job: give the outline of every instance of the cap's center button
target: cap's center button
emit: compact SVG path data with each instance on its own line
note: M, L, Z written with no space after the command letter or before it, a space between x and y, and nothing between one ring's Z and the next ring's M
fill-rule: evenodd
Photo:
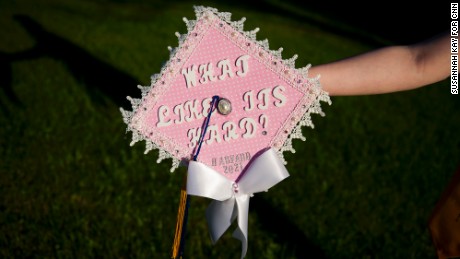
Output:
M231 102L227 99L223 98L221 98L218 103L217 108L219 113L223 115L228 115L232 110Z

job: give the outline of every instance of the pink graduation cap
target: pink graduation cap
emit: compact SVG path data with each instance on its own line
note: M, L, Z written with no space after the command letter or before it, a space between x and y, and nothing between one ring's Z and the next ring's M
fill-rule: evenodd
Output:
M216 242L237 216L238 226L233 235L243 242L243 258L247 248L247 215L250 196L254 193L265 191L288 176L283 155L285 151L296 152L292 147L292 139L305 139L301 131L302 126L313 126L310 115L314 113L324 115L320 106L321 101L331 103L328 94L321 89L318 78L307 78L309 66L299 69L295 68L296 55L289 59L282 59L281 50L270 51L267 40L256 41L257 28L251 31L243 31L244 18L239 21L230 21L231 14L219 12L213 8L197 6L195 10L197 20L184 20L189 31L185 34L176 33L179 39L179 46L171 51L170 58L158 74L153 75L150 87L139 86L142 92L142 99L127 98L132 102L132 111L121 110L127 129L132 132L133 138L131 145L141 140L146 140L146 153L153 149L159 149L159 162L167 158L172 158L172 172L182 163L188 165L187 194L214 199L206 213L212 241Z

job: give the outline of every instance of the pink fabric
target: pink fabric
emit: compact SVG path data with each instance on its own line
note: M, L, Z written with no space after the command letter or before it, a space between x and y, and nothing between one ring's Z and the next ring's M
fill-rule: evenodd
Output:
M173 120L180 119L174 113L174 106L196 99L199 103L197 112L202 113L202 101L215 95L229 100L232 105L232 112L226 116L219 114L216 110L213 114L209 125L211 130L213 125L217 126L220 143L206 144L210 131L207 132L198 160L226 176L230 180L236 179L256 153L268 147L275 147L278 151L290 132L308 107L311 101L306 93L308 89L300 87L302 78L297 71L284 65L276 58L246 38L227 24L217 19L210 21L201 21L189 35L190 39L186 40L167 67L162 77L153 87L151 94L145 97L142 107L146 109L139 109L132 122L132 127L137 129L148 138L158 144L165 150L176 155L180 159L190 160L195 148L190 145L191 141L188 135L189 130L202 127L204 117L187 122L176 124ZM225 59L229 60L234 77L202 84L197 81L201 78L198 68L201 64L207 64L211 61L215 77L221 75L221 70L217 66L217 62ZM252 91L257 104L262 103L256 98L260 90L269 89L268 109L262 110L256 107L249 112L242 109L249 103L242 98L245 92ZM252 118L256 123L256 129L254 137L243 139L244 130L239 127L240 121L244 118ZM194 64L196 68L197 86L187 87L185 76L181 73L183 68L190 68ZM222 127L227 120L233 122L237 127L235 131L239 138L225 141L223 137L225 133ZM248 62L248 69L245 76L237 76L236 71L242 70L241 63L239 67L234 62L243 55L250 55ZM164 121L173 121L169 126L158 127L159 117L159 108L166 105L169 109L169 115L165 117ZM273 89L278 86L283 86L285 91L277 92L286 98L283 107L276 107L275 102L279 103L281 99L273 97ZM264 119L259 118L263 115Z

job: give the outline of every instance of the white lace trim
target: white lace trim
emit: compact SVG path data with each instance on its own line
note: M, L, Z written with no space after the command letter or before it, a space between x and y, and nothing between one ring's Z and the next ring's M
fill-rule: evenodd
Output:
M303 98L277 133L269 145L277 151L280 158L286 164L283 152L288 151L295 152L292 146L292 139L306 140L302 133L302 126L308 126L314 128L311 118L311 114L318 114L325 116L320 106L321 101L331 104L328 93L321 89L319 78L308 78L309 65L303 68L295 69L296 55L288 59L282 59L282 48L270 51L267 39L259 41L255 40L259 28L249 31L243 31L245 17L238 21L231 21L231 13L221 12L214 8L199 6L195 6L195 13L198 20L191 20L183 19L187 27L187 34L176 33L179 43L177 48L168 47L170 54L170 58L158 74L151 75L151 86L138 86L142 94L142 99L127 97L132 105L132 112L120 108L124 121L127 125L127 130L132 132L131 146L142 140L146 140L146 147L145 154L154 149L159 149L158 163L167 158L172 158L171 173L179 166L181 159L189 159L192 154L186 154L174 140L167 137L158 132L154 132L136 126L142 118L138 118L136 115L146 109L145 98L149 94L153 103L168 89L169 82L174 78L177 71L192 53L201 40L203 35L210 26L214 26L225 36L234 42L242 49L256 58L268 68L276 73L292 86L305 94Z

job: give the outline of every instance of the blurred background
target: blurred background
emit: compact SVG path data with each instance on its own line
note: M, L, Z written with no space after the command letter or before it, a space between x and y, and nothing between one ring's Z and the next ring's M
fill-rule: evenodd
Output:
M193 5L211 6L233 14L233 21L246 16L245 30L261 27L257 39L269 39L271 49L284 48L283 58L298 54L297 67L320 64L348 57L387 45L414 43L450 29L450 4L405 2L403 7L398 2L308 1L213 1L78 0L1 0L0 8L0 258L169 258L174 233L179 191L186 168L169 174L170 160L156 164L157 150L144 155L144 143L138 143L130 147L131 136L122 120L119 107L130 108L126 96L139 97L141 93L136 85L149 85L151 75L160 71L162 65L169 57L167 46L177 46L176 31L187 32L181 17L195 19ZM323 105L327 117L313 116L315 129L303 129L308 141L294 141L295 154L286 154L290 177L266 193L257 194L251 201L249 217L249 248L247 258L437 258L427 225L436 203L460 162L460 106L459 97L450 94L450 80L412 91L372 96L332 97L332 106ZM204 213L209 201L201 198L192 198L186 247L185 258L239 258L241 250L239 241L232 239L230 229L214 247L208 236Z

